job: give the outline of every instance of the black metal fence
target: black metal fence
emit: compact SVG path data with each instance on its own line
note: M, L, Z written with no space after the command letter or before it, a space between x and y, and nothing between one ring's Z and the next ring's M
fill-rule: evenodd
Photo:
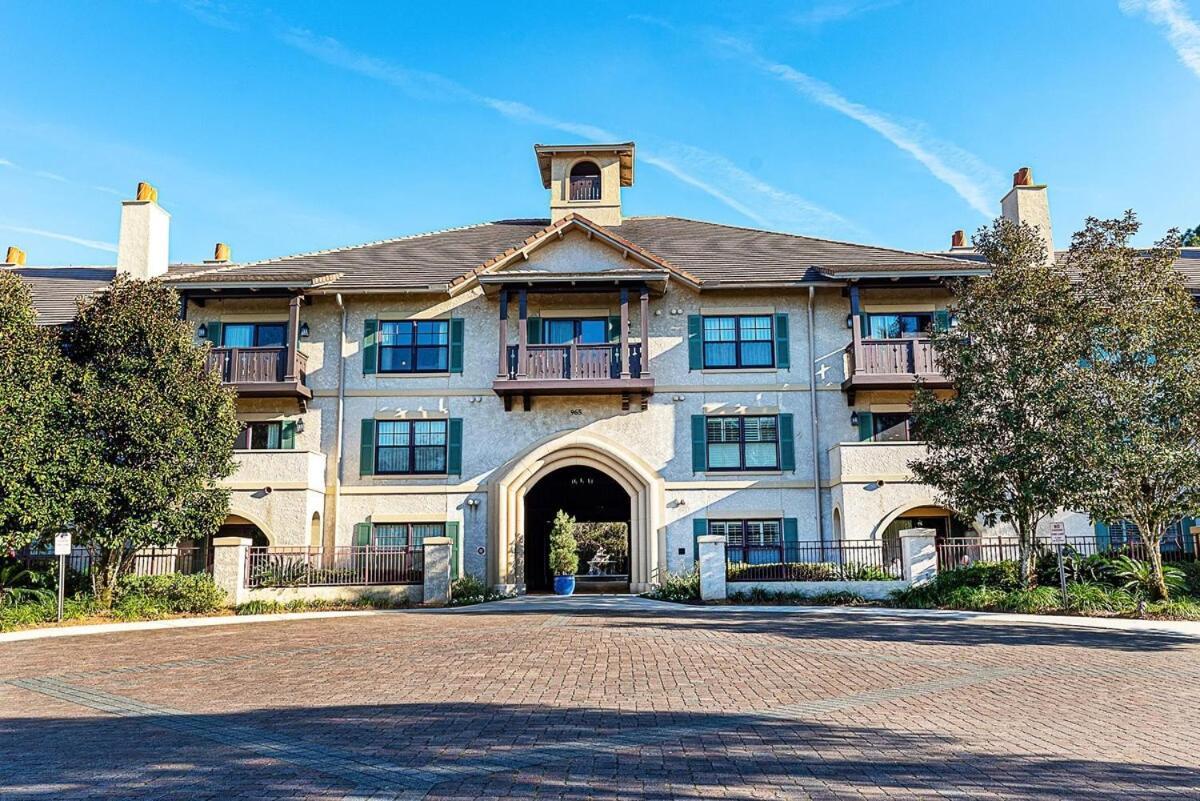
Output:
M937 543L937 559L939 571L953 570L981 562L1016 561L1019 556L1019 542L1016 537L964 537L940 539ZM1142 541L1100 542L1093 536L1066 537L1064 548L1065 552L1085 557L1100 554L1115 556L1127 555L1134 559L1145 561L1149 558L1150 548ZM1193 550L1189 550L1184 543L1177 547L1164 546L1159 549L1164 562L1177 562L1190 561L1198 558ZM1053 553L1055 546L1046 540L1039 540L1035 546L1041 553Z
M876 540L838 540L829 542L811 541L786 542L775 545L726 545L727 581L823 581L896 580L904 578L899 544Z
M166 548L149 548L140 550L134 555L131 573L137 575L197 574L211 571L206 549L194 547L170 547ZM59 558L51 553L24 550L17 553L14 560L31 569L47 569L57 565ZM68 570L80 574L89 575L93 565L89 552L82 548L75 548L67 558Z
M249 547L246 561L245 586L251 588L402 584L418 584L423 582L423 550L418 549L371 546L347 546L328 549L302 546L298 547Z

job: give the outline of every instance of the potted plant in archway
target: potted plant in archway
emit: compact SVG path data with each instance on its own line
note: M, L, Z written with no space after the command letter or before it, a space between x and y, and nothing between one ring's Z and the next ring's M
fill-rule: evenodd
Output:
M575 519L560 509L555 516L550 534L549 562L554 575L554 592L559 595L572 595L575 588L575 574L578 568L578 545L574 535Z

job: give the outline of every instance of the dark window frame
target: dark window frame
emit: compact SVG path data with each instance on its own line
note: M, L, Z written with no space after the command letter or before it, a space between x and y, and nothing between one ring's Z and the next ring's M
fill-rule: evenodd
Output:
M571 344L582 345L601 345L609 343L608 336L609 319L605 317L542 317L541 322L541 344L566 346ZM571 321L573 325L573 333L572 340L568 342L552 342L549 333L553 324ZM600 323L604 332L604 339L600 342L590 342L586 343L582 341L583 326L585 322Z
M869 341L875 341L895 339L918 339L929 338L937 323L937 312L868 312L865 314L867 333L865 339ZM904 317L923 318L928 318L927 327L915 333L906 334L902 331L895 336L876 337L872 335L872 320L879 318L887 318L890 317L899 319Z
M705 415L705 457L706 471L737 473L772 471L780 471L782 462L779 419L779 414L773 415ZM772 419L775 423L774 429L775 435L775 457L773 466L746 466L746 419ZM712 445L727 445L732 443L713 442L709 436L709 420L738 420L738 465L733 467L713 467L710 449ZM766 444L761 441L753 444Z
M274 348L287 348L287 322L267 321L265 322L228 322L223 324L221 330L221 347L230 349L263 348L269 347ZM230 329L249 325L253 330L252 337L253 341L251 345L229 345L225 343ZM282 329L281 343L265 345L260 343L261 335L264 329Z
M742 369L770 369L777 368L775 318L773 314L743 314L739 315L721 314L701 315L701 359L702 369L720 370L725 369L733 370ZM765 343L770 348L770 358L768 363L758 364L745 364L742 349L743 344L753 344L760 345ZM734 338L730 340L710 340L708 336L709 330L706 323L711 320L732 320ZM743 320L764 319L768 322L768 335L766 339L742 339ZM733 345L734 364L709 364L709 345Z
M449 465L449 419L438 419L432 420L420 419L418 420L381 420L376 423L374 457L374 471L376 475L427 476L437 476L448 475ZM416 430L417 424L442 423L442 443L438 445L420 445L416 443ZM417 470L417 450L422 449L440 448L442 452L441 470ZM407 451L407 470L385 470L381 468L381 456L384 450ZM381 440L385 433L385 427L402 426L407 428L408 442L404 445L382 445Z
M282 450L283 421L248 421L244 423L235 443L235 450ZM269 430L272 428L276 429L276 440L280 443L275 449L268 446L260 448L254 446L254 435L252 429L257 426L267 429L268 444L270 436Z
M377 333L376 358L376 369L378 374L387 375L431 374L436 375L450 373L450 320L441 318L415 320L380 320ZM409 369L385 369L385 355L391 351L398 352L407 351ZM418 356L421 351L440 351L443 367L418 368ZM418 339L422 325L436 325L445 329L433 334L444 341L437 344L420 344ZM387 338L394 333L388 330L388 326L409 326L409 344L387 344Z
M911 412L874 412L871 419L872 429L871 442L914 442L913 435L914 418ZM880 435L899 424L897 423L887 427L880 426L886 418L904 417L904 439L881 439Z
M413 522L401 521L403 522L372 523L371 527L370 544L373 548L400 551L407 551L416 550L414 544L414 527L419 526L436 526L441 530L440 534L428 534L424 536L446 536L446 522ZM378 541L378 530L382 527L402 527L406 527L405 545L401 546L391 545L380 545ZM422 545L424 540L423 536Z

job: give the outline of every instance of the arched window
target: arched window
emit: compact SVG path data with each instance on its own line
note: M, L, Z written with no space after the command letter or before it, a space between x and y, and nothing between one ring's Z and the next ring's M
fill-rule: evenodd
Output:
M601 196L601 185L600 170L596 162L582 161L573 166L570 173L569 199L573 201L599 200Z

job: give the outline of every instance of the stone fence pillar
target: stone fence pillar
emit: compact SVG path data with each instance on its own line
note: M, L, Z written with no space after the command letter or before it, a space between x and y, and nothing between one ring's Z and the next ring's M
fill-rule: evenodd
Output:
M899 532L902 556L903 577L915 586L932 580L937 574L936 532L932 529L920 528L913 528Z
M424 580L423 587L423 603L427 606L444 606L450 603L451 597L450 564L452 540L448 537L426 537L423 542L423 552L424 556L423 569Z
M726 537L719 535L703 535L698 537L700 584L700 596L703 601L723 600L727 597L726 576Z
M214 583L226 592L228 606L236 606L247 600L247 591L245 585L245 574L248 550L252 543L252 539L239 537L219 537L213 539L213 562L212 566Z

